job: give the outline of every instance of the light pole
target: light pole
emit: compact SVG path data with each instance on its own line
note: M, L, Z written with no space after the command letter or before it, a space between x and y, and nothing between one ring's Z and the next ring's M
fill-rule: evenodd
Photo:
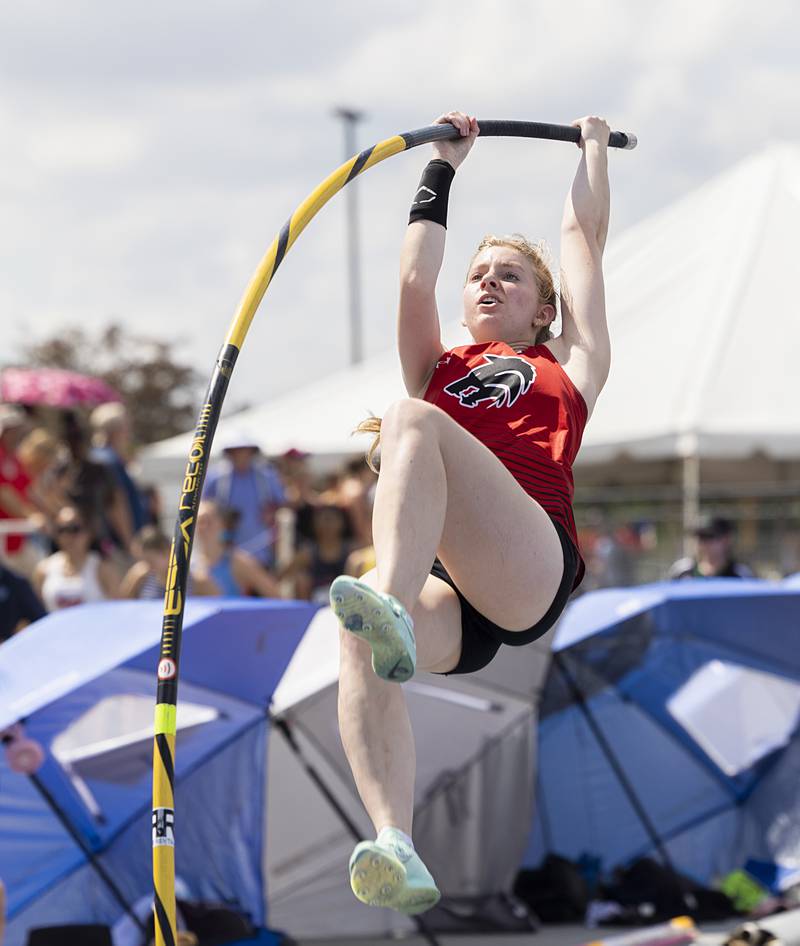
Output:
M347 229L347 241L349 288L350 333L350 364L354 365L363 361L360 271L360 255L358 221L357 182L353 179L345 190ZM356 153L356 136L355 129L356 123L364 117L364 113L343 107L339 107L334 110L334 114L344 122L345 161Z

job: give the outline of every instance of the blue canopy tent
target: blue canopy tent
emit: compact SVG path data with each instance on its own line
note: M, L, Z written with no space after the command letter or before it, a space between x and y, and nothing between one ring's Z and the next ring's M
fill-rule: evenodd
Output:
M32 778L13 771L0 753L0 874L9 892L7 946L22 946L29 927L72 922L112 922L150 889L150 835L152 723L162 607L158 602L108 602L55 612L0 647L0 730L24 719L25 734L45 747L45 762ZM267 711L273 692L317 607L306 603L249 599L200 599L187 602L182 660L176 763L176 868L194 897L229 902L250 913L255 923L264 922L264 888L261 865Z
M524 863L535 867L550 851L576 861L583 854L599 857L605 870L651 855L705 883L751 859L790 862L800 857L800 832L790 826L799 823L800 736L797 729L800 697L800 587L790 584L721 579L670 583L591 593L573 603L559 626L540 706L538 786L534 824Z

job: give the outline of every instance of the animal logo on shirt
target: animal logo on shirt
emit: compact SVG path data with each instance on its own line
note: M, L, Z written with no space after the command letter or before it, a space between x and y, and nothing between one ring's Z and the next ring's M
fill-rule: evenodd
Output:
M444 387L446 393L458 398L462 406L472 408L480 402L488 400L494 402L488 406L500 407L512 405L531 388L536 376L536 369L530 362L518 357L484 354L485 363L473 369L462 377Z

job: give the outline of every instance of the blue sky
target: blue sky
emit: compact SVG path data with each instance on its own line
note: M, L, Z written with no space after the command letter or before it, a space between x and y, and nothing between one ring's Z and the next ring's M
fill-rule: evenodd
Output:
M20 343L77 325L100 328L111 320L169 341L207 377L240 297L261 256L292 209L344 158L341 124L331 110L342 104L365 111L357 133L360 147L427 123L454 106L484 117L567 122L591 112L639 135L640 148L611 156L612 236L694 188L771 139L800 140L796 91L800 86L800 8L793 0L672 2L610 1L606 3L436 0L381 3L227 0L223 3L32 0L0 8L0 127L2 131L0 313L1 362L11 362ZM252 326L229 393L229 405L258 402L348 362L344 199L339 195L313 222L283 263ZM460 280L472 247L484 233L518 231L550 241L556 255L561 206L579 155L574 146L544 142L480 140L453 185L447 256L438 295L443 321L459 317ZM390 159L364 176L359 185L366 351L375 352L393 345L398 252L411 195L427 155L422 149Z

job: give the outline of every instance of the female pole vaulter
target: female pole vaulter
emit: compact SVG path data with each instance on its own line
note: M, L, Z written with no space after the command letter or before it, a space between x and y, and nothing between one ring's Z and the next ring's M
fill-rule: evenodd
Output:
M463 291L463 319L472 343L447 351L442 346L435 291L445 246L448 193L455 173L480 135L476 119L454 110L436 120L454 125L461 137L437 142L416 193L402 250L398 335L401 366L409 397L391 405L380 425L381 457L373 520L377 568L359 580L341 575L331 586L331 604L342 626L339 713L342 741L359 793L378 835L357 845L349 864L352 890L362 902L416 915L432 907L441 895L411 841L415 770L414 743L402 686L417 668L437 673L471 673L488 664L501 646L523 646L544 634L555 622L584 573L572 511L573 483L571 469L585 426L610 370L610 347L605 308L602 259L609 219L608 124L597 116L579 119L581 159L565 203L561 235L561 335L550 336L558 298L549 269L538 248L521 237L485 237L470 262Z

